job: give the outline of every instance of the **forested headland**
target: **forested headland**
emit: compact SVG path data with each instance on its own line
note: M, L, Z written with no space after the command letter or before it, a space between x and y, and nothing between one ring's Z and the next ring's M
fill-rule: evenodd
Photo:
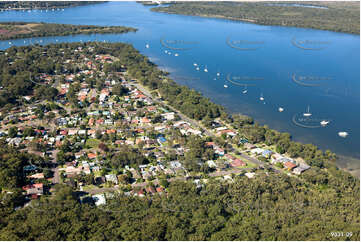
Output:
M49 23L15 22L0 22L0 40L16 39L23 38L41 37L52 36L63 36L81 34L94 34L117 33L122 33L133 32L137 31L135 28L119 26L106 26L84 25L60 24Z
M91 4L102 3L106 1L96 1L98 2L92 1L1 1L0 4L0 9L22 10L25 9L43 9L62 8L73 7Z
M152 11L176 14L191 15L206 17L212 17L243 21L264 25L292 26L297 27L317 29L356 34L360 34L360 3L355 1L353 2L332 2L321 1L317 2L228 2L178 2L172 3L168 6L164 7L160 6L151 9Z

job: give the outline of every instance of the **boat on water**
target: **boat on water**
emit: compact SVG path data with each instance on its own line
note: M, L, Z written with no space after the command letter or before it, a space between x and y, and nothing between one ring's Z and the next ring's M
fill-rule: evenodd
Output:
M195 69L198 71L201 69L198 67Z
M348 136L348 132L342 131L343 132L338 132L338 134L339 136L344 138Z
M208 70L206 66L204 69L204 72L208 72Z
M228 88L228 85L224 84L224 88Z
M168 55L171 55L171 52L168 52Z
M310 108L308 105L306 113L303 113L303 116L308 117L312 115L312 113L310 113Z
M323 120L320 122L321 126L325 126L329 124L330 121L324 120Z
M220 76L220 72L216 72L218 73L215 75Z
M198 64L197 63L193 63L194 66L198 66Z
M166 50L163 52L167 54L169 52Z
M177 53L173 56L177 56L176 57L180 55Z
M261 92L261 95L259 99L262 101L264 100L263 94Z
M146 44L145 47L148 48L149 48L149 44Z
M244 94L246 94L248 92L247 87L246 85L244 89L242 92Z
M280 107L278 109L279 112L283 112L284 110L284 108Z

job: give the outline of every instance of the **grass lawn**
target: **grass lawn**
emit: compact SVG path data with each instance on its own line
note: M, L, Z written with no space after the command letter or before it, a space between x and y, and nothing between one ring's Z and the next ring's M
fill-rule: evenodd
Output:
M93 189L100 188L94 185L86 185L84 186L83 187L84 192L85 191Z
M100 143L100 140L96 139L89 139L86 141L86 145L92 148L97 148Z
M257 168L258 166L258 165L251 162L247 162L245 167L244 165L242 168Z
M101 177L101 171L99 170L100 171L94 171L93 173L95 178L96 177Z

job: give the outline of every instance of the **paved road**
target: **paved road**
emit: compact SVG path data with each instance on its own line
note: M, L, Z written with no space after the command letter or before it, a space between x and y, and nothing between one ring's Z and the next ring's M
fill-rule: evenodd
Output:
M241 172L242 171L248 171L252 169L253 168L232 168L234 169L224 171L220 171L211 173L208 175L212 177L219 176L223 176L233 174L237 174Z
M178 110L164 103L154 99L148 90L147 90L142 86L139 84L133 84L133 85L147 96L152 99L155 103L162 104L166 106L167 106L167 108L171 110L181 117L181 119L182 119L197 127L200 127L204 132L207 136L215 136L214 134L210 132L205 128L198 122L194 120L189 118L183 114Z
M58 184L60 181L59 169L57 165L56 167L51 170L54 172L53 177L53 182L54 184ZM55 164L57 164L57 157L56 159L57 154L59 151L60 150L56 149L52 151L52 156L54 165Z
M139 84L132 84L141 91L147 96L153 100L154 102L166 105L168 108L176 113L184 120L188 122L197 127L200 127L204 132L207 136L216 137L216 135L215 134L204 127L198 122L189 118L177 110L170 106L159 101L153 99L152 95L149 92L149 91ZM244 159L248 160L248 161L253 163L259 166L260 165L264 165L264 162L262 162L254 158L244 154L239 155Z
M252 169L250 168L232 168L232 169L225 171L218 171L208 174L211 177L223 176L233 174L237 174L241 172L242 171L248 171ZM96 194L108 192L113 192L118 190L118 188L112 187L108 188L95 188L84 191L93 195ZM184 177L173 177L166 180L170 183L176 181L184 181L188 178ZM144 182L140 183L137 183L130 185L134 188L135 187L147 187L149 184L149 182ZM158 179L154 179L156 180L151 181L154 185L158 185L159 183Z

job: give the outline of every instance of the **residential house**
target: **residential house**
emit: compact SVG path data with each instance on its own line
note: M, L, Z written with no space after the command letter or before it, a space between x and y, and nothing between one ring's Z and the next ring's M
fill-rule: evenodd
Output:
M93 195L92 197L94 201L96 206L104 205L106 204L106 200L104 194L96 194L98 195Z
M27 185L23 187L22 188L22 189L27 192L25 193L28 195L42 195L43 193L43 184L41 183L34 183L36 184Z
M230 166L235 167L244 166L247 164L241 160L236 158L237 159L232 160L232 163L231 161Z
M287 170L292 170L298 166L291 162L285 162L284 164L285 168L289 169Z
M304 163L300 163L302 164L299 164L299 166L293 169L293 173L299 175L305 171L311 168L310 167L310 166Z
M105 178L107 182L111 182L115 184L118 184L118 180L116 175L114 174L107 174L109 175L105 175Z

